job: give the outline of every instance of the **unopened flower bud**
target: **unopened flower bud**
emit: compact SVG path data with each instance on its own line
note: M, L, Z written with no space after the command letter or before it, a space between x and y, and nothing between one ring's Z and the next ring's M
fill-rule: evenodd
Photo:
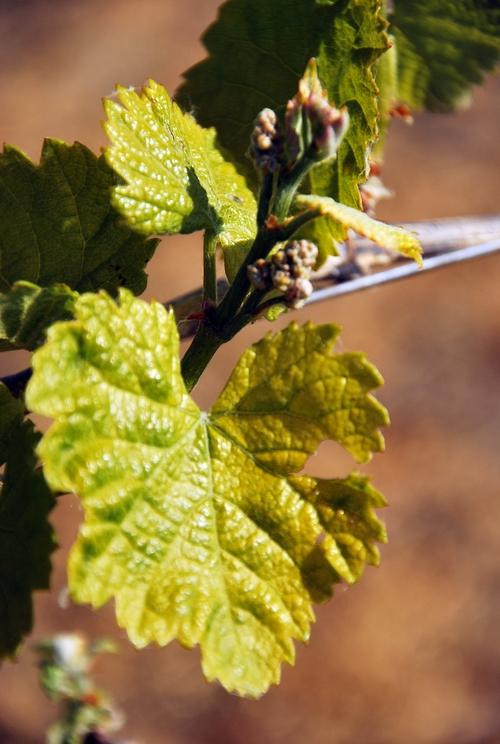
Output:
M261 291L276 290L284 295L284 301L287 306L294 309L302 306L313 290L310 277L318 256L318 247L309 240L291 240L273 254L269 259L260 259L247 267L247 274L250 282L254 288Z
M309 279L303 278L299 278L291 284L285 294L285 304L292 309L299 309L304 305L306 300L310 297L313 291L313 286Z
M298 93L288 102L285 117L285 137L288 160L291 166L307 151L312 158L319 161L333 157L336 153L341 140L347 130L349 119L347 109L339 110L329 103L326 91L322 88L317 72L315 60L311 59L303 76L299 82Z
M286 249L287 259L293 276L297 277L302 276L309 275L316 262L318 254L318 249L316 245L310 241L306 240L296 240L287 244Z
M285 292L290 285L291 281L290 271L289 271L288 267L278 268L272 266L272 279L273 285L275 289L281 292Z
M270 289L272 285L269 262L264 259L259 259L253 264L248 265L247 270L247 275L250 282L255 289L262 290Z
M318 253L318 249L316 245L310 241L306 240L295 240L287 243L284 248L277 251L271 258L271 277L274 288L281 292L291 292L292 287L298 282L309 279L317 258Z
M327 100L313 94L304 108L311 122L313 137L312 147L318 160L328 159L336 155L339 145L348 127L348 116L347 109L338 110L334 106L330 106Z

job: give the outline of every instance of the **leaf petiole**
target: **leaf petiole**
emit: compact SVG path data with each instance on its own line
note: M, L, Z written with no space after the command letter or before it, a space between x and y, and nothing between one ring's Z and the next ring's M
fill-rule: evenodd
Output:
M207 229L204 234L203 255L204 255L203 274L203 299L204 303L217 304L217 287L216 264L216 257L217 237L214 233Z

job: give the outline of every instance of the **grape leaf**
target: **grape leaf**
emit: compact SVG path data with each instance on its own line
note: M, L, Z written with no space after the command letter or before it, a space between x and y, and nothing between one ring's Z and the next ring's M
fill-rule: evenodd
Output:
M23 637L31 631L33 619L32 592L49 588L51 568L50 557L56 546L52 529L48 521L48 516L54 505L54 500L40 470L36 470L35 448L40 438L28 420L16 426L6 453L6 465L0 499L0 657L11 656L15 653Z
M4 384L0 382L0 467L4 464L7 458L7 454L13 433L18 429L23 419L24 413L24 406L21 400L13 397L10 392Z
M176 96L186 108L193 109L197 118L203 125L216 127L221 145L229 151L244 173L252 180L252 170L246 155L255 116L263 107L270 107L282 115L287 101L296 93L298 81L311 57L317 57L319 75L329 94L330 101L338 107L346 105L349 110L350 124L335 161L316 166L311 174L309 187L312 192L330 196L353 207L361 207L358 184L366 179L367 153L377 134L377 89L370 67L388 47L385 22L380 15L381 0L324 1L298 0L292 4L287 0L230 0L221 6L218 19L204 35L203 41L209 53L209 57L186 72L186 80ZM334 252L333 239L344 239L342 227L331 225L329 252Z
M28 282L17 282L12 287L9 293L0 294L0 351L19 349L26 349L33 350L44 342L46 329L56 321L70 318L73 304L77 294L62 284L56 284L43 288Z
M387 423L387 412L368 392L382 382L379 374L361 354L332 354L339 329L333 326L293 325L246 350L210 414L201 412L187 393L180 373L179 342L174 316L157 303L148 305L122 290L119 305L103 293L79 297L75 307L75 320L51 326L46 344L33 355L34 375L26 391L29 408L55 419L38 450L52 488L77 492L82 499L86 518L69 560L70 589L75 600L99 607L114 596L118 621L138 647L154 641L164 645L176 637L185 646L201 645L204 675L243 695L258 696L279 679L281 662L294 660L293 639L307 640L313 615L312 600L330 596L334 582L357 580L365 563L378 563L375 541L385 539L385 531L372 510L385 502L361 475L328 481L297 474L323 439L335 439L362 462L384 446L378 427Z
M378 101L379 115L379 134L370 154L370 160L374 163L382 164L383 160L383 154L390 125L393 111L400 103L398 96L398 61L396 41L392 35L389 35L391 47L378 61L375 68L376 80L379 91Z
M378 90L372 69L376 61L389 47L386 24L381 15L381 3L377 0L355 0L351 2L338 4L339 12L335 17L332 30L323 54L319 59L319 76L337 107L346 105L349 111L349 127L340 146L336 159L332 162L321 163L313 169L309 177L309 186L312 193L331 197L343 204L358 209L362 206L358 186L367 179L368 161L370 151L379 134ZM330 235L333 242L344 240L346 236L342 224L330 225ZM329 252L335 252L334 243Z
M396 0L393 14L389 15L391 31L396 41L398 64L398 76L397 95L399 102L407 104L416 110L449 111L454 109L467 99L472 85L481 83L485 72L492 71L500 59L500 8L497 1L487 0Z
M126 286L136 293L142 292L146 284L145 265L152 255L158 241L147 241L124 225L110 203L110 189L117 179L102 157L98 158L79 142L71 146L49 138L43 145L40 165L36 165L20 151L7 145L0 157L0 291L7 293L14 282L22 279L45 287L55 283L64 283L82 292L102 288L112 292L119 286Z
M140 96L135 91L119 87L117 93L120 103L109 99L105 103L107 118L105 129L112 143L107 152L108 162L127 183L114 188L114 203L134 229L145 234L186 233L204 229L217 238L219 245L224 248L251 243L256 231L256 204L253 196L231 163L225 161L215 144L215 131L201 128L189 114L184 114L162 86L150 80Z
M387 224L372 218L360 211L338 203L327 197L300 195L295 199L295 204L298 208L305 209L313 208L321 210L324 216L320 219L329 218L337 221L347 229L350 228L361 235L370 239L379 245L413 259L422 267L422 248L417 237L403 228Z

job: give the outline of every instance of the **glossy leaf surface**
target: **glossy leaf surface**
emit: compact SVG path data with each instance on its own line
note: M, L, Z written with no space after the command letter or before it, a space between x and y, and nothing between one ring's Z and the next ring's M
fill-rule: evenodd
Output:
M191 115L186 114L172 101L163 87L151 80L139 96L134 90L118 88L119 103L108 99L105 104L108 120L104 126L112 143L107 152L108 162L127 183L114 189L114 203L133 228L145 234L188 233L198 230L207 230L210 235L217 236L218 244L225 249L249 243L255 235L256 204L253 196L232 164L226 162L215 144L215 131L200 127Z
M339 332L334 326L291 325L280 333L270 335L244 353L210 413L202 413L187 393L179 369L178 336L173 315L156 303L149 305L122 291L119 305L106 295L83 295L76 304L76 320L51 327L47 344L34 354L34 374L26 396L30 409L56 419L39 448L48 481L54 489L74 491L81 496L86 517L70 560L70 586L75 599L98 607L115 597L118 621L138 647L153 641L164 644L176 638L185 646L200 644L205 675L242 695L258 696L279 679L281 662L294 660L293 639L307 640L313 615L312 600L328 598L336 581L356 581L365 564L379 562L375 542L386 539L384 529L372 510L385 502L362 476L352 475L345 479L321 480L297 474L323 439L335 439L361 462L384 447L379 427L387 423L387 412L369 393L382 379L362 354L334 354L332 349Z

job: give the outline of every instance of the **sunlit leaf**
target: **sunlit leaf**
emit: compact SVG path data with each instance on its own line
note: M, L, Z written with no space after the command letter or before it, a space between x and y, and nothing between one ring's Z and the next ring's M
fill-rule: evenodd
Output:
M171 100L164 87L150 80L140 96L134 90L118 87L117 92L119 102L107 99L105 106L108 119L104 127L112 143L107 152L108 162L127 183L114 188L114 204L133 228L145 234L188 233L198 230L206 230L217 238L218 244L225 249L249 244L255 234L256 204L253 196L232 164L225 160L215 144L215 130L200 127L191 115L183 113Z
M396 252L413 259L422 266L422 248L417 237L403 228L387 224L370 217L365 213L338 203L327 197L307 196L301 195L296 198L296 206L303 209L314 208L321 210L325 218L330 218L337 221L347 229L352 229L361 235L370 239L382 247Z
M106 295L83 295L76 304L76 320L51 327L46 344L34 354L34 375L26 394L30 409L56 419L39 448L48 481L54 489L74 491L81 496L86 517L70 559L70 587L75 600L101 606L114 596L118 621L138 647L153 641L164 644L176 638L185 646L200 644L205 675L244 695L258 696L279 679L281 662L294 660L293 639L307 640L313 615L312 600L328 597L335 581L356 581L366 563L378 564L375 542L386 539L384 529L372 510L385 502L361 475L327 481L297 474L323 439L335 439L362 462L384 446L379 427L387 423L387 412L368 392L382 382L379 374L361 354L333 354L338 331L334 326L292 325L280 333L270 335L244 353L210 413L201 412L186 391L180 372L177 331L173 315L158 304L147 304L122 291L118 305Z

